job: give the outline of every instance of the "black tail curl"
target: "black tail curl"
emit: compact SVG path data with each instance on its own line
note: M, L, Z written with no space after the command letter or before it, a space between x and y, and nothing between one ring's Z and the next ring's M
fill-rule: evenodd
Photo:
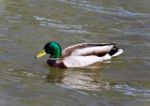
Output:
M111 56L118 52L118 48L114 46L108 54Z

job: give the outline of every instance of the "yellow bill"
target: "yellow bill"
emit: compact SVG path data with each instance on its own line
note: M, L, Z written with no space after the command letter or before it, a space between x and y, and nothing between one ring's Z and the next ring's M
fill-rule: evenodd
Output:
M39 58L45 56L43 55L47 55L46 54L45 50L41 50L35 57L35 58Z

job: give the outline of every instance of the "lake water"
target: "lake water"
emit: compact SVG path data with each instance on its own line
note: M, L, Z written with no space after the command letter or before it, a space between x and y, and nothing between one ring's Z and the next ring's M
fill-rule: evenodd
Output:
M150 0L0 0L0 106L150 106ZM124 54L114 59L109 63L102 64L98 67L92 68L59 69L58 69L47 66L46 62L47 56L38 60L33 59L36 53L43 48L44 44L51 40L56 40L61 44L63 48L73 44L85 42L117 42L119 47L124 49Z

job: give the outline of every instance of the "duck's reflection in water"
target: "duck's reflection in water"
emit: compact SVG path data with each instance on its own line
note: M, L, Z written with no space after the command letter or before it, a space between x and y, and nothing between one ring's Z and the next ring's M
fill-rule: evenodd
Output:
M66 88L76 89L83 90L88 90L97 91L106 90L110 89L110 84L107 82L102 80L99 73L100 73L100 71L88 70L89 71L82 69L84 70L80 69L79 70L77 69L71 69L65 70L51 69L54 71L50 71L50 72L47 76L47 81Z

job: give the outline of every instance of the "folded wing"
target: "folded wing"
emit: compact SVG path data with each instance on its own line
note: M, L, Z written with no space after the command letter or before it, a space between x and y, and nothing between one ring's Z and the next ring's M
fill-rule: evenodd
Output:
M117 44L115 43L80 43L82 44L78 44L70 46L66 48L62 51L62 58L69 56L91 56L89 55L103 56L107 54L114 46L115 45Z

